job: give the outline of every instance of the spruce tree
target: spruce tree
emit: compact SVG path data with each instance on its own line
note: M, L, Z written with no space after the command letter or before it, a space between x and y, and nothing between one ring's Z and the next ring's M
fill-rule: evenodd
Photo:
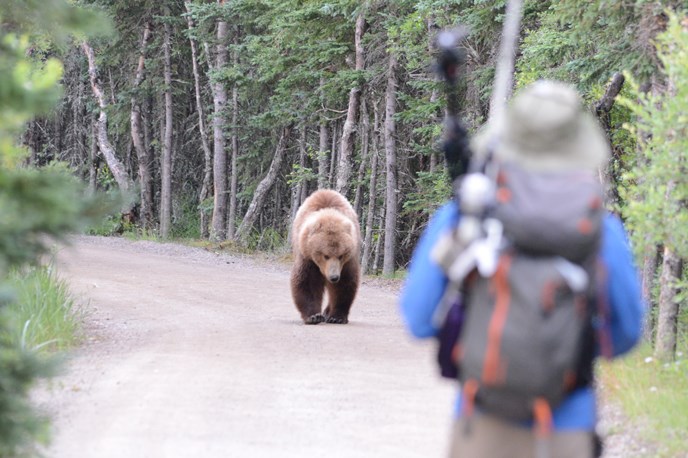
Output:
M64 44L71 32L85 30L84 24L91 26L99 22L93 15L73 7L63 0L41 0L11 1L0 13L0 216L0 333L0 457L35 456L35 443L47 441L47 421L37 415L28 399L28 393L36 379L51 374L53 365L51 360L41 357L33 349L10 338L9 326L22 326L12 321L4 308L14 298L5 283L9 269L35 263L48 251L54 242L70 232L78 229L101 213L96 197L85 197L84 187L61 166L56 163L39 170L25 166L28 152L18 144L25 124L35 116L44 114L51 110L61 95L59 84L63 67L59 60L50 57L50 47ZM40 30L40 41L35 33Z

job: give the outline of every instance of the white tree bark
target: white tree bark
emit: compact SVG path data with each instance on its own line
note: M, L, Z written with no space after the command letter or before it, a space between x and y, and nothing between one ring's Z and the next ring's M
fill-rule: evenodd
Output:
M329 168L328 161L330 152L328 146L328 130L326 118L323 113L321 116L319 128L319 140L318 163L318 189L329 187ZM321 78L320 83L321 89L324 84L324 78Z
M502 130L507 101L511 95L513 88L514 63L518 40L520 33L520 27L522 11L522 0L508 0L506 8L506 17L501 39L494 83L490 103L489 123L497 130Z
M228 217L227 238L233 240L236 226L237 186L238 175L237 166L237 161L239 154L239 150L238 115L239 110L238 95L238 84L235 82L232 89L232 133L231 142L232 146L230 164L231 171L230 172L229 209ZM238 51L235 50L233 56L233 64L236 68L239 62L238 57ZM234 39L234 45L238 44L239 37L237 32Z
M171 226L172 196L172 164L173 116L172 86L171 65L171 28L168 21L165 21L164 26L163 54L164 69L163 67L165 87L164 97L165 105L165 121L161 162L161 186L160 209L160 233L161 237L165 238L169 237ZM164 14L169 17L169 8L164 8Z
M143 135L141 125L141 107L137 95L132 95L131 100L131 109L130 120L132 141L138 160L138 173L140 193L140 220L143 227L147 229L152 226L153 218L153 186L150 168L150 157L144 143ZM144 26L140 47L139 57L134 80L133 86L134 92L139 88L145 77L145 63L147 48L150 36L150 23L146 22Z
M377 196L377 177L378 155L378 149L377 132L379 132L379 116L377 106L375 106L374 111L373 134L373 142L371 156L371 166L369 185L369 198L367 214L365 222L365 226L363 247L362 260L361 258L362 273L367 274L370 270L370 259L372 251L372 236L374 228L374 224Z
M196 43L194 39L189 37L192 57L192 68L194 77L195 97L198 120L199 131L204 157L204 167L203 178L199 195L199 204L201 204L207 199L211 187L212 169L212 152L209 145L208 135L205 124L205 118L201 94L201 85ZM209 234L207 216L205 209L200 208L200 230L202 238L207 238ZM195 26L189 13L187 17L187 22L189 31L193 30ZM187 12L190 13L190 3L186 0L185 5Z
M677 324L679 308L677 284L681 277L682 262L671 248L665 247L664 252L660 282L661 286L658 308L659 308L659 314L657 320L657 331L654 354L658 359L665 360L674 360L677 341Z
M361 151L361 157L357 176L353 207L359 218L361 218L362 208L363 183L365 175L366 167L369 161L369 136L370 124L366 101L365 98L362 98L361 105L360 119L361 131L359 137L360 137Z
M226 236L227 186L227 153L225 149L225 109L227 101L227 93L223 83L219 81L213 81L212 87L214 107L213 128L214 149L213 172L214 203L211 230L211 238L216 241L224 240ZM227 59L226 41L228 34L228 26L226 22L219 21L217 27L216 61L215 68L220 69L226 65Z
M397 66L397 58L392 50L389 54L387 87L386 92L385 137L386 165L386 197L385 234L383 268L382 275L389 276L393 275L395 268L396 242L397 196L397 164L395 136L396 128L394 117L396 113L396 102L397 80L396 72Z
M256 188L251 202L242 222L238 228L235 237L235 241L245 244L252 228L259 214L260 209L263 207L268 192L274 184L283 161L286 151L286 143L290 133L290 128L284 128L275 151L272 162L266 175Z
M94 50L85 40L82 44L82 48L87 58L91 85L93 93L99 107L99 116L96 125L96 131L99 150L104 157L107 164L119 188L125 195L125 203L121 211L126 214L130 213L133 206L133 201L126 194L133 189L133 182L126 170L123 164L117 157L114 149L109 139L107 128L107 103L104 96L95 61Z
M350 90L347 114L342 133L336 183L335 189L342 194L347 195L349 189L352 166L351 159L353 155L354 145L354 139L362 89L360 84L358 84ZM362 43L362 39L366 25L364 12L366 10L362 9L356 21L355 36L355 69L361 71L365 69L364 51Z

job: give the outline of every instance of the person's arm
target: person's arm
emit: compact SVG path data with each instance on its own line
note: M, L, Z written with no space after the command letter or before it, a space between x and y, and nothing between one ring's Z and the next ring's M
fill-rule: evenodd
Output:
M642 300L638 275L622 222L615 216L609 214L604 221L604 227L602 249L602 257L606 267L609 314L609 322L613 356L620 355L630 350L640 339L645 311L645 307Z
M414 251L405 283L401 293L400 304L402 316L407 327L414 336L424 338L435 336L438 330L433 323L432 317L444 293L447 282L447 278L441 268L431 258L431 252L439 237L452 228L458 222L458 212L455 204L450 202L439 209L431 219L420 239Z

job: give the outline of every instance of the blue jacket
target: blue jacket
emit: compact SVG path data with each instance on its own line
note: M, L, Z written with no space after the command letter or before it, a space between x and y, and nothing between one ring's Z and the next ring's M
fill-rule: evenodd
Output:
M609 307L608 323L614 356L628 352L638 341L641 334L644 311L638 278L624 229L620 220L611 214L604 219L601 256L607 271ZM403 288L400 303L402 315L410 333L419 338L429 338L435 336L438 331L433 324L432 318L447 285L448 280L441 268L430 258L430 253L438 238L457 224L459 217L457 206L449 202L438 210L423 233L413 254L408 275ZM564 402L553 411L554 428L558 430L592 430L596 422L596 408L594 388L586 387L572 392ZM461 409L460 395L457 404L457 416Z

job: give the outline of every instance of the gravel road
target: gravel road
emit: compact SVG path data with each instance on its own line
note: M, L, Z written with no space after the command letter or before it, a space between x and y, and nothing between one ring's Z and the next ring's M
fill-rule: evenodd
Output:
M304 326L290 298L288 264L170 244L101 237L78 237L58 254L59 270L85 311L85 342L70 355L61 375L36 391L37 402L54 420L53 442L44 454L50 458L302 457L443 457L446 453L455 386L437 376L433 343L413 341L402 327L397 310L398 284L365 278L347 325ZM652 456L652 448L640 443L634 429L615 406L603 403L601 424L609 436L604 458Z
M414 342L403 329L397 311L396 290L365 281L351 312L349 325L304 326L290 298L288 265L226 255L178 245L95 237L77 237L73 246L59 252L59 271L86 309L86 343L72 354L64 372L38 398L41 405L54 419L54 440L45 455L59 458L156 457L420 457L444 456L455 387L436 376L431 343Z

